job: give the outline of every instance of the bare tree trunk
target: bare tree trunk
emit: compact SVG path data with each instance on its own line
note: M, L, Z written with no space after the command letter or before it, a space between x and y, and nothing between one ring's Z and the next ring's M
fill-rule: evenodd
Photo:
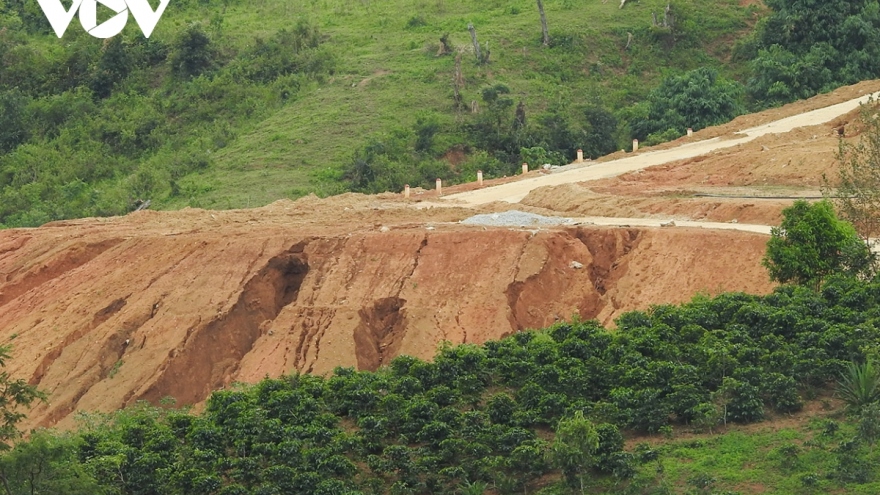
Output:
M620 4L619 9L622 9L624 7L626 0L621 0Z
M473 24L468 23L468 29L471 35L472 41L474 48L476 58L478 63L482 63L483 59L482 58L480 45L479 45L475 28Z
M526 123L526 113L524 104L521 100L517 107L515 112L515 116L514 127L517 129L521 129L525 127Z
M460 90L463 85L463 79L461 69L461 53L457 53L455 59L455 67L453 80L454 92L454 100L456 111L460 111L463 105L462 98Z
M626 45L624 49L627 50L628 50L630 46L633 39L633 35L630 31L626 34L628 35L628 39Z
M542 27L542 42L544 46L549 46L550 42L549 33L544 9L543 4L541 0L537 0L537 5L539 10Z

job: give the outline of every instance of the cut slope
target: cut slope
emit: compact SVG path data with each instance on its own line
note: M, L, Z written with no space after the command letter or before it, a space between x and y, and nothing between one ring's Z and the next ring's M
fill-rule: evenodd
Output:
M569 227L542 230L488 229L434 221L439 215L448 220L464 218L467 212L447 208L420 211L374 198L349 196L323 201L311 199L248 211L143 213L115 219L80 220L39 229L0 231L0 246L26 245L27 249L7 250L0 260L0 273L12 273L15 266L35 266L51 248L55 258L80 252L83 245L113 246L44 282L22 290L17 276L0 281L0 293L19 286L0 311L0 341L12 342L15 354L8 369L50 393L50 403L37 406L29 417L29 425L66 425L75 410L111 410L144 398L154 402L170 394L182 404L200 403L215 387L293 372L325 373L340 365L372 370L402 353L430 359L441 341L479 343L528 328L542 327L575 314L609 323L621 311L686 300L699 291L739 290L762 293L772 288L758 262L767 239L759 234L686 229ZM399 220L383 226L383 217ZM327 218L341 219L334 227Z

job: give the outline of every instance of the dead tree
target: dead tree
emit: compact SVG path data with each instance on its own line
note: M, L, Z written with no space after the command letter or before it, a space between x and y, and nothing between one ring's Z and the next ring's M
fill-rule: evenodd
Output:
M664 11L664 17L662 23L658 21L656 14L652 11L652 21L654 26L657 27L667 28L671 30L674 29L674 15L671 8L671 4L667 4L667 5Z
M514 129L521 129L525 127L526 123L526 113L524 103L520 101L517 106L515 113Z
M627 32L628 38L626 45L624 49L627 50L630 48L631 43L633 39L633 35L631 32Z
M550 40L547 22L543 4L541 0L537 0L537 5L539 10L540 18L542 26L542 44L545 46L549 46Z
M460 91L464 84L461 69L461 52L455 55L455 66L453 78L454 100L455 108L458 112L463 106L462 97Z
M474 48L474 52L478 63L482 64L482 59L481 48L478 42L475 27L470 22L468 25L468 29L471 35L472 41Z
M624 7L626 0L621 0L619 7L619 9L622 9Z
M671 4L668 3L665 9L664 16L664 27L667 27L674 30L674 15L671 8Z

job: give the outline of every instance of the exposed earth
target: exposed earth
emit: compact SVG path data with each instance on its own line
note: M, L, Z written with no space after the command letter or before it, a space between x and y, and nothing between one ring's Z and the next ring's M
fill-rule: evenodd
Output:
M0 231L0 340L14 346L7 370L49 393L49 401L30 412L26 426L71 426L74 411L110 411L138 401L174 397L178 404L199 404L216 388L294 372L326 373L341 365L373 370L401 353L430 359L442 341L477 343L573 317L596 318L609 326L621 312L690 300L695 294L728 291L767 293L773 288L761 263L769 230L793 197L818 196L823 173L834 176L839 126L849 129L846 139L858 139L854 107L826 108L880 90L880 81L871 81L696 133L672 143L544 174L531 171L522 181L511 178L475 191L475 184L450 187L443 199L422 190L406 201L399 193L370 196L348 194L321 200L313 196L250 210L214 211L189 209L173 212L140 211L127 216L57 222L38 228ZM563 225L487 226L458 223L479 213L500 213L512 209L574 218ZM762 135L732 134L821 107L826 111L786 123L794 130L777 133L782 127L765 127ZM510 205L503 187L516 187L519 204ZM555 177L571 178L548 186L540 182ZM740 196L781 196L785 199L744 198Z

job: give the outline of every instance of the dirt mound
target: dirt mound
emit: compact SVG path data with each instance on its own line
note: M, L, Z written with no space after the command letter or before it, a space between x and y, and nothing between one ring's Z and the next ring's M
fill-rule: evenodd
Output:
M165 213L141 212L122 218L59 222L43 228L0 231L0 339L15 346L8 370L49 392L50 401L31 412L29 426L69 425L75 410L112 410L143 399L155 402L170 395L181 404L199 403L213 390L237 381L252 381L295 371L325 373L340 365L374 370L401 352L430 359L441 341L477 343L577 316L610 322L622 311L685 300L698 291L740 290L766 293L771 287L759 262L766 240L762 235L689 229L648 229L557 227L542 230L461 226L455 222L474 212L441 207L419 211L382 198L352 195L328 200L309 198L295 202L279 202L257 210L218 212L195 210Z

